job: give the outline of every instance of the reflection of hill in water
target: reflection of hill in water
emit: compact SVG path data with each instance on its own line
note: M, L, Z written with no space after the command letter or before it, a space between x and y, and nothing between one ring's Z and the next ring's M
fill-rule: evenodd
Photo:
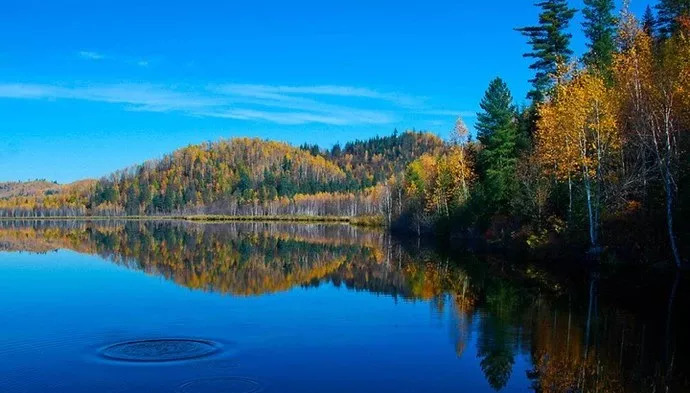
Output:
M539 392L587 391L632 392L653 390L686 391L690 387L684 374L688 369L688 352L678 351L678 335L666 325L667 315L643 318L600 297L596 289L598 280L592 279L586 287L559 294L545 292L542 288L516 278L512 271L504 272L503 262L467 256L460 264L433 252L411 255L384 233L340 225L269 223L222 223L208 224L162 221L68 221L0 221L0 250L46 252L60 248L99 255L121 265L164 277L186 287L239 295L254 295L286 290L296 286L315 286L328 281L353 289L392 295L408 299L426 299L440 313L446 314L454 323L451 332L456 354L463 357L472 341L476 346L476 353L487 382L499 391L510 379L518 355L528 356L534 366L529 374ZM664 298L655 310L671 310Z
M0 224L0 250L18 250L45 252L60 248L98 255L125 266L165 277L187 287L241 295L251 295L285 290L298 285L314 285L327 280L350 287L409 297L413 295L401 269L392 263L391 243L387 235L379 231L365 230L346 225L263 223L238 223L206 224L159 221L92 222L82 221L60 222L54 221L29 221L23 222L4 222Z

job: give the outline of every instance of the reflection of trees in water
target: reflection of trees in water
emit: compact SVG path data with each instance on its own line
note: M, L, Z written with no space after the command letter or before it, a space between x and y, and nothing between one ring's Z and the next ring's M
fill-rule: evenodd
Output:
M687 367L687 355L677 350L678 303L678 279L659 302L659 315L644 321L601 299L598 280L594 277L579 291L557 294L546 291L538 285L492 267L495 261L470 255L445 257L434 251L404 248L382 232L364 230L345 225L261 223L235 223L207 224L157 221L97 222L76 221L66 222L45 221L17 222L0 222L0 250L30 250L42 252L63 248L100 255L122 265L165 277L187 287L241 295L251 295L286 290L295 286L315 286L327 281L350 288L410 299L427 299L439 314L446 314L452 321L451 334L457 356L475 356L466 353L472 339L476 339L476 357L489 385L496 390L504 388L515 373L516 357L528 355L534 364L528 375L533 381L534 390L542 392L589 392L688 391L688 383L682 376Z
M480 365L490 385L497 390L502 389L507 383L511 375L518 343L516 335L516 323L519 319L519 294L517 289L508 282L503 280L495 280L488 285L486 291L486 315L481 319L480 328L480 336L478 342L478 355L481 359Z
M4 244L11 244L14 238L16 247L27 247L33 238L33 250L43 251L50 247L63 247L100 255L122 265L149 273L163 276L187 287L241 295L255 294L285 290L297 285L304 285L321 280L336 272L343 264L362 263L379 265L384 257L374 245L383 241L383 233L370 231L359 231L352 227L343 225L291 225L248 223L216 224L207 225L188 223L127 221L121 224L105 223L60 226L53 222L37 222L28 228L5 230L3 234Z
M678 281L662 284L662 297L650 300L659 314L649 315L638 303L628 304L624 308L599 294L599 281L595 275L580 289L574 288L570 292L550 293L537 286L526 284L509 275L486 268L487 260L465 257L460 265L463 269L455 268L443 262L431 263L417 263L407 267L413 288L419 288L418 295L432 298L446 296L432 303L432 307L450 311L456 330L452 334L458 356L463 356L471 338L476 337L477 356L488 383L496 390L501 390L515 372L514 368L516 356L530 355L534 368L528 372L536 392L599 392L690 391L690 384L683 371L688 371L688 355L677 350L679 326L688 324L670 314L672 307L677 307ZM463 294L462 284L465 279L471 284L470 302Z
M625 367L623 361L639 356L635 351L636 337L634 319L616 309L599 310L596 283L592 280L583 293L587 294L578 305L569 302L564 309L545 300L542 306L535 310L533 339L532 344L533 350L532 355L535 365L534 374L536 386L543 392L611 392L646 391L641 384L635 383L631 378L636 371Z
M480 326L480 334L477 345L477 356L481 359L480 364L481 368L484 373L487 380L494 389L499 390L505 387L511 375L514 362L516 341L513 336L513 328L500 318L489 314L481 319Z
M326 280L349 288L410 298L425 298L446 292L455 282L446 270L435 274L436 268L432 262L423 265L419 275L413 274L418 270L409 254L382 232L356 228L348 225L320 224L249 223L200 224L196 223L156 221L108 221L100 222L74 221L63 224L56 221L28 221L22 225L8 222L0 223L4 228L0 233L0 240L6 249L21 249L44 251L62 247L102 256L118 264L165 277L187 287L244 295L284 290L296 285L315 285Z
M540 392L627 392L650 391L681 392L690 390L690 383L684 375L688 368L687 352L680 357L667 358L668 351L677 354L675 340L679 337L678 332L665 331L665 298L654 299L654 310L635 315L628 311L607 303L599 292L601 284L596 276L592 276L584 288L578 302L571 298L564 305L554 304L553 299L543 300L533 316L532 355L535 368L531 373ZM687 326L686 322L676 321L675 326L683 325Z

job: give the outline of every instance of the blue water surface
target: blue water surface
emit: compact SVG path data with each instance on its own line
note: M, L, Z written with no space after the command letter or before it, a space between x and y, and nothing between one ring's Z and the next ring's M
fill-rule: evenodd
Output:
M477 356L477 331L482 315L472 320L466 348L459 355L453 339L458 317L428 300L412 300L354 289L328 282L315 286L299 286L273 293L245 296L190 289L156 275L114 264L102 257L64 250L39 254L23 252L0 252L0 392L19 392L214 392L477 392L494 391L485 377ZM133 362L110 359L102 356L102 349L119 342L161 338L184 338L210 340L221 350L207 357L165 362ZM528 392L530 385L526 372L532 368L529 354L519 350L515 357L510 377L501 392Z

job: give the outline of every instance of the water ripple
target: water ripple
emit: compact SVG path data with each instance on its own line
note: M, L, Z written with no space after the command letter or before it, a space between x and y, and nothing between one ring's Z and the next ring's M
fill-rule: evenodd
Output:
M199 339L171 338L161 338L159 339L150 339L127 341L113 344L102 349L100 354L107 359L134 362L163 362L196 359L212 355L220 351L222 347L217 343L212 341Z

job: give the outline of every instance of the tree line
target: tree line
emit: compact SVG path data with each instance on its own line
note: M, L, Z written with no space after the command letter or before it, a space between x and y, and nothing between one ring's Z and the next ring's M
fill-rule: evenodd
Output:
M328 150L312 146L293 147L288 144L251 138L236 138L186 147L164 157L113 173L85 187L62 187L59 193L29 195L0 199L0 217L34 217L91 215L106 216L188 214L269 215L330 215L353 216L381 214L381 186L393 174L401 171L412 161L424 153L436 152L444 149L444 140L430 133L408 131L400 134L347 143L341 148L339 144Z
M540 9L539 24L515 29L526 37L532 49L526 56L534 59L532 87L528 94L530 105L518 108L506 83L500 78L491 81L481 101L476 125L477 137L471 141L461 119L453 131L449 151L440 155L424 155L409 165L403 178L387 183L393 190L394 222L400 229L419 233L440 230L502 240L518 237L537 247L563 234L570 240L582 238L595 253L609 245L621 245L625 248L665 247L675 264L681 265L687 237L688 196L690 105L690 0L662 0L656 7L656 14L649 6L640 22L625 4L619 14L614 14L614 0L585 0L583 28L588 50L580 59L574 59L567 28L576 11L563 0L545 0L537 4Z

